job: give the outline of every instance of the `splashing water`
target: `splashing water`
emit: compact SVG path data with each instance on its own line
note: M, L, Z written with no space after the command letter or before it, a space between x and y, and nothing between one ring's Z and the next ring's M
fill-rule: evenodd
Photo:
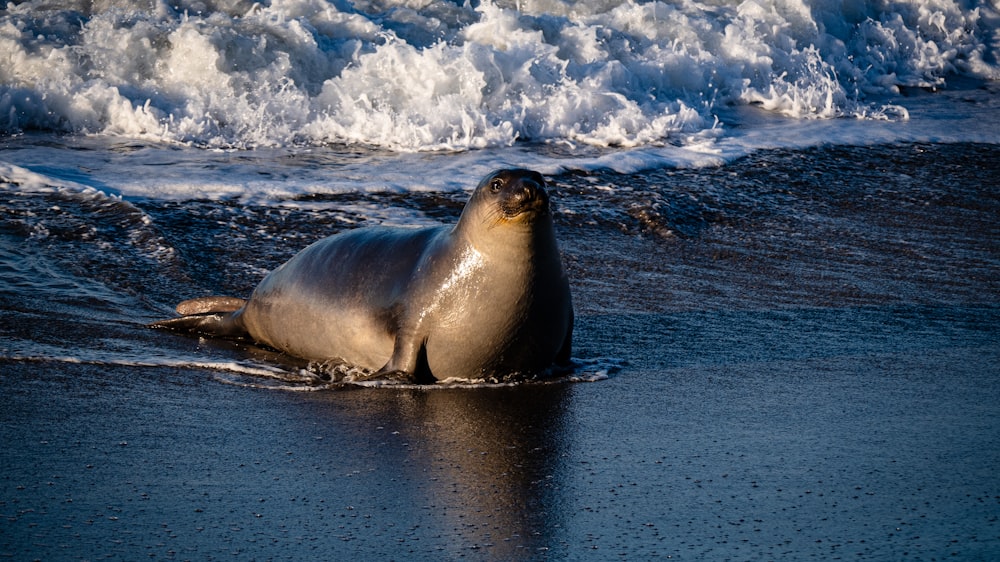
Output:
M509 145L519 140L579 143L598 146L689 145L713 140L727 124L726 108L751 104L795 118L906 118L907 109L884 100L904 88L940 88L952 74L989 80L999 77L994 46L998 17L993 8L949 1L873 3L750 1L737 4L692 1L575 3L545 0L467 2L374 0L357 2L310 0L179 2L153 1L143 6L68 1L11 3L0 14L0 132L37 129L107 134L209 147L251 147L302 144L355 144L399 150L458 150Z

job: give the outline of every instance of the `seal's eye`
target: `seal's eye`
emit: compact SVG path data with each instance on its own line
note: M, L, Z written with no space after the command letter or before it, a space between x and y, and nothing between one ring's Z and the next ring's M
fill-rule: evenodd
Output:
M490 190L494 193L498 193L502 190L503 186L502 180L498 179L493 179L490 184Z

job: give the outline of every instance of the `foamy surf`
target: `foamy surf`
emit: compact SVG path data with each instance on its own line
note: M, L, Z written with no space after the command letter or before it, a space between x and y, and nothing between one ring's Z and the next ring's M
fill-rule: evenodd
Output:
M710 144L735 125L728 108L752 105L791 118L905 119L908 111L900 89L944 88L952 75L988 80L1000 77L996 61L997 12L987 4L972 9L948 0L897 2L887 5L753 0L729 6L694 1L566 3L537 0L455 3L438 0L419 4L392 0L348 3L305 0L152 3L149 7L113 3L41 2L9 3L0 16L0 131L48 130L120 136L148 141L237 148L326 144L360 145L400 151L457 150L504 146L526 140L604 147L691 146Z

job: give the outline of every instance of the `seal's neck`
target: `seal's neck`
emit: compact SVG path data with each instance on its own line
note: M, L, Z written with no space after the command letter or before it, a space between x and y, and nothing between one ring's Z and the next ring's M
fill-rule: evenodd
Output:
M558 251L551 215L533 217L529 220L509 220L490 216L482 217L471 217L463 216L455 228L454 233L457 237L474 247L477 251L489 259L505 261L516 261L533 260L539 257L558 256Z

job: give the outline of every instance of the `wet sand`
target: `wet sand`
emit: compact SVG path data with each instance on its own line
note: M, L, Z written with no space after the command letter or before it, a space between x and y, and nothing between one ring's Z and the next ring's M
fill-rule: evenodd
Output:
M291 559L359 556L384 559L707 558L989 558L998 549L998 416L997 347L976 325L948 326L952 334L911 338L910 349L874 351L871 346L820 346L826 353L770 352L758 342L741 341L741 329L728 314L582 318L579 333L590 349L614 351L629 362L619 374L603 382L492 388L420 390L360 389L299 394L224 385L197 371L58 364L6 364L3 378L3 521L0 553L18 559L219 559ZM828 328L849 340L899 338L912 326L874 328L889 319L871 310L829 315L803 312L820 339ZM699 357L678 361L652 356L651 350L690 349ZM947 311L928 311L910 322L941 321ZM777 342L793 336L777 327L769 335ZM774 317L747 315L747 320L779 324ZM980 320L995 327L996 311Z

